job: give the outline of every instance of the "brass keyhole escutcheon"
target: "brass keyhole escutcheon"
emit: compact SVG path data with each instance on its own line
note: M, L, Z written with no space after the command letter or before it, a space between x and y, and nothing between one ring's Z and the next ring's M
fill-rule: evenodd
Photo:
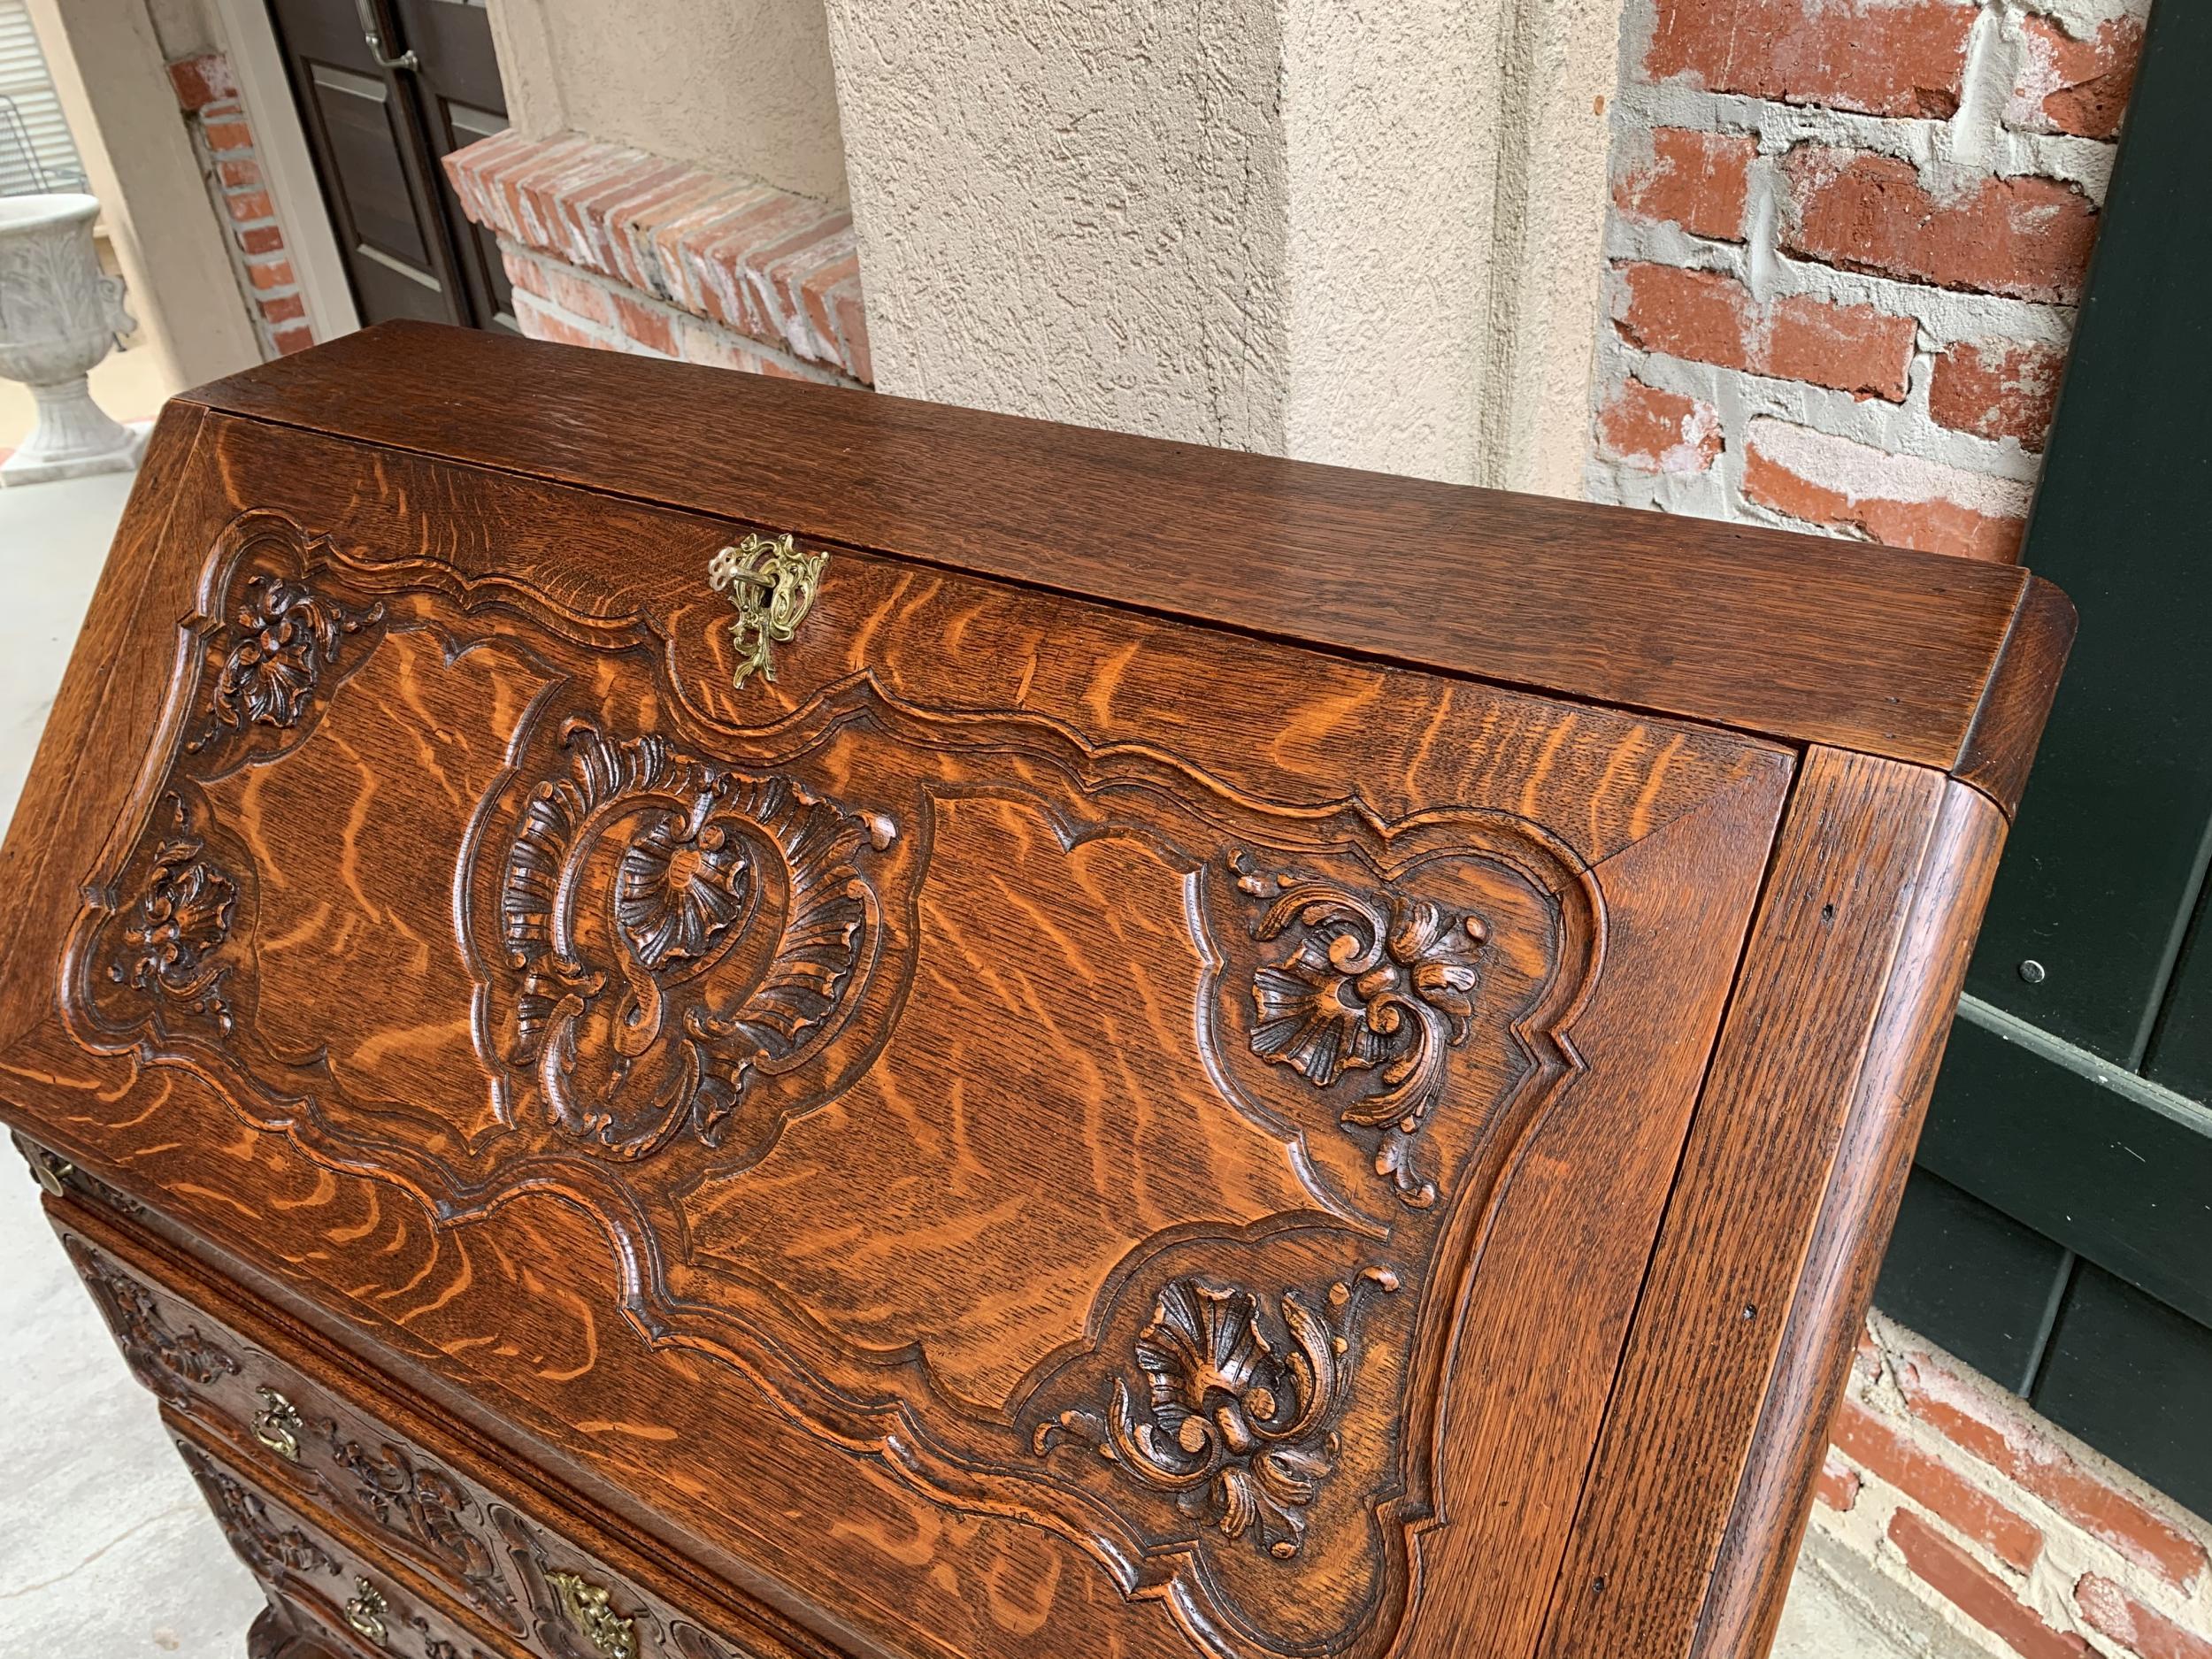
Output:
M767 538L753 532L734 546L720 549L709 562L708 579L710 588L727 596L739 612L730 634L739 657L732 684L740 690L756 670L771 684L775 680L772 645L789 642L813 603L828 554L801 552L789 534Z
M365 1578L357 1578L356 1594L343 1604L342 1613L349 1626L373 1644L382 1647L388 1640L388 1629L386 1617L389 1609L385 1598Z
M264 1386L256 1390L262 1407L251 1421L255 1436L261 1444L288 1461L297 1462L300 1455L300 1437L305 1426L300 1414L285 1395L274 1388Z
M609 1591L571 1572L557 1571L547 1574L547 1582L554 1591L571 1624L606 1659L637 1659L634 1620L617 1615L611 1607Z

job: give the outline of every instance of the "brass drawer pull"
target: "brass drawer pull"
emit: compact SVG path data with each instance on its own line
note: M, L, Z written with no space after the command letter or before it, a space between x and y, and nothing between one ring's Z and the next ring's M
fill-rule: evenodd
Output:
M619 1617L611 1609L609 1592L573 1573L556 1571L546 1576L572 1625L607 1659L635 1659L636 1647L634 1619Z
M284 1394L273 1388L263 1386L256 1390L263 1409L252 1419L252 1428L257 1440L288 1461L297 1462L300 1455L300 1437L305 1426L301 1415Z
M342 1610L347 1624L365 1639L380 1647L386 1643L389 1632L386 1617L389 1610L386 1599L365 1578L357 1578L356 1594L345 1602Z
M770 684L775 680L772 644L789 641L813 603L828 554L800 552L789 534L770 538L753 533L734 546L719 549L709 563L708 581L713 591L725 594L737 609L738 620L731 626L731 635L740 657L732 680L739 690L757 669Z

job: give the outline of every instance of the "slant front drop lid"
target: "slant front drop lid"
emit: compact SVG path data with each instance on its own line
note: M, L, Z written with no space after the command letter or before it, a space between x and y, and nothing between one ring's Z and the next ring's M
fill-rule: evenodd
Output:
M1822 1442L1995 858L2071 627L2064 599L2022 572L1360 474L417 326L389 326L200 390L165 411L9 839L0 933L0 1092L65 1246L240 1554L271 1593L253 1654L506 1659L1756 1654L1769 1640Z

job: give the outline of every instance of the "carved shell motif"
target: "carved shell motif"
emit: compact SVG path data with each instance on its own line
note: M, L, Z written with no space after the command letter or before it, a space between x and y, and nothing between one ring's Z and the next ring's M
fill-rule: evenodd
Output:
M1381 1131L1375 1163L1409 1203L1425 1207L1435 1199L1435 1186L1413 1167L1413 1145L1445 1087L1448 1052L1469 1036L1488 929L1480 918L1389 888L1373 896L1312 877L1257 874L1241 856L1234 862L1239 888L1270 902L1251 930L1257 941L1287 941L1289 951L1256 967L1252 989L1255 1017L1249 1041L1256 1056L1295 1071L1317 1090L1331 1090L1348 1071L1372 1071L1382 1087L1342 1106L1338 1120L1346 1126Z
M504 1059L534 1076L557 1127L620 1158L641 1157L684 1129L717 1147L759 1067L790 1064L834 1026L876 943L876 897L857 866L864 847L887 848L895 833L887 819L851 811L781 776L756 776L685 754L657 733L614 741L579 720L563 735L570 769L533 791L506 860L499 907L507 961L520 975Z
M1142 1400L1118 1378L1108 1412L1072 1409L1039 1428L1033 1439L1041 1454L1062 1433L1090 1443L1144 1488L1172 1498L1184 1514L1205 1517L1230 1540L1251 1536L1277 1561L1295 1557L1304 1539L1307 1510L1334 1469L1340 1444L1336 1425L1350 1396L1354 1366L1350 1333L1361 1290L1396 1290L1397 1276L1386 1269L1369 1268L1359 1276L1357 1289L1341 1283L1331 1286L1327 1315L1310 1310L1294 1291L1284 1293L1274 1313L1285 1335L1270 1337L1256 1294L1187 1277L1163 1288L1133 1353L1147 1380Z

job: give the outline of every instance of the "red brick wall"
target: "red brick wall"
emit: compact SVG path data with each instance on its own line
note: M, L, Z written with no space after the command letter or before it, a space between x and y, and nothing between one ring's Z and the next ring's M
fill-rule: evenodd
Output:
M445 166L469 218L495 233L515 293L516 313L526 334L539 338L849 385L872 380L856 239L846 211L764 185L725 179L694 167L570 133L535 140L510 130L446 157Z
M1878 1316L1863 1340L1816 1494L1806 1570L1852 1578L1856 1566L1902 1588L1974 1647L2001 1658L2212 1659L2212 1528L2041 1419L2023 1402Z
M1629 0L1615 119L1614 191L1589 490L1598 499L1804 528L1994 560L2016 555L2141 35L2142 0Z
M1990 559L2016 557L2085 280L2142 31L2145 0L1628 0L1624 26L1588 491L1594 498ZM2047 1659L2212 1659L2212 1529L2039 1418L2024 1403L1878 1317L1838 1422L1801 1568L1861 1588L1863 1608L1903 1605L1991 1655Z
M314 343L314 335L282 228L262 174L255 136L224 53L209 51L170 63L167 69L189 128L210 193L228 229L232 261L265 358L286 354Z

